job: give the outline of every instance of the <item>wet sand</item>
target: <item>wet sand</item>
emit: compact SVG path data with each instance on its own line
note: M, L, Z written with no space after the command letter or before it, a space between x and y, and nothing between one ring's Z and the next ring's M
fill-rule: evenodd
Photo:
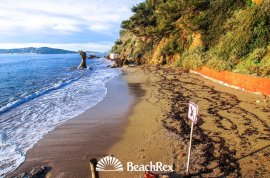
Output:
M49 177L76 177L80 178L89 177L90 174L89 163L90 158L100 158L107 155L107 151L110 146L118 140L121 139L121 135L125 126L127 125L127 116L129 115L131 107L134 103L137 95L141 93L139 88L132 86L129 87L127 83L123 80L122 75L108 82L106 85L108 92L104 100L99 103L82 114L70 120L59 126L54 130L50 132L27 152L26 161L14 172L7 177L10 177L43 165L51 167L51 169L47 175Z

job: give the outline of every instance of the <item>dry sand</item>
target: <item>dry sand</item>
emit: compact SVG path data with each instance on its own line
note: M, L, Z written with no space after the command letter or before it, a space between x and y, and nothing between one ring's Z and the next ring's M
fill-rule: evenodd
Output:
M146 164L152 161L160 161L166 164L173 164L176 172L169 177L180 177L185 175L188 145L190 130L190 122L187 118L187 105L189 101L193 101L199 105L199 121L195 128L194 134L190 176L213 177L270 177L270 107L270 101L268 97L245 92L226 87L207 80L197 75L184 73L180 71L169 68L157 68L144 66L135 68L125 68L123 69L126 74L126 81L140 86L146 93L139 98L139 102L134 106L122 139L109 150L109 153L114 155L121 160L125 168L127 160L137 164ZM144 174L140 172L106 173L101 173L102 177L139 177Z
M151 161L155 162L159 161L165 164L173 164L176 172L169 177L181 177L185 174L187 146L189 140L190 122L187 118L187 105L190 100L199 105L199 121L194 130L193 147L191 161L191 176L212 177L270 177L270 102L269 97L248 93L219 85L193 74L188 74L174 69L142 66L133 68L123 68L125 78L129 84L129 90L136 93L135 104L127 115L113 115L114 120L106 120L102 125L90 126L95 123L91 120L97 115L93 116L88 112L76 119L71 120L46 136L41 143L51 143L35 146L34 150L42 148L44 152L50 155L48 162L53 168L48 175L62 177L90 177L87 167L89 159L93 157L100 158L108 154L113 155L121 161L126 171L126 164L129 160L135 164L146 164ZM125 172L100 172L100 178L137 178L143 176L143 172ZM83 124L86 120L88 124L84 126L82 131L77 137L73 129L67 129L79 123ZM54 151L58 146L48 138L55 138L54 134L59 137L56 141L61 143L62 150L52 154L47 149ZM72 145L79 142L74 139L69 140L61 136L68 135L73 138L84 138L88 144ZM107 123L120 126L120 130L115 127L106 127ZM96 132L85 132L88 126L90 131L95 128ZM113 116L105 110L106 117ZM103 109L94 107L98 113ZM71 155L71 159L61 159ZM74 170L77 174L68 175ZM38 154L33 159L40 159ZM125 103L117 103L124 107ZM115 138L109 142L108 138ZM34 154L31 150L28 155ZM118 123L118 117L122 118ZM61 128L65 131L61 134Z

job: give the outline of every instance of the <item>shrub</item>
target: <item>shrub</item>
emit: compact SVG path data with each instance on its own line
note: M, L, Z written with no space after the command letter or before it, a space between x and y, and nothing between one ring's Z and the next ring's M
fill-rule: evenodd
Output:
M216 54L218 58L220 58L224 60L228 60L232 65L237 65L240 59L245 56L252 52L255 48L262 48L267 46L269 42L270 36L270 21L269 23L270 18L270 14L268 13L260 7L256 6L257 7L248 8L235 12L232 18L228 19L225 25L226 34L222 35L217 45L212 49Z
M220 71L223 70L231 70L232 67L229 61L220 59L221 58L218 58L214 55L209 55L208 58L208 62L207 60L206 66L213 68L214 68Z
M245 55L249 53L248 45L251 39L251 35L252 33L251 31L252 17L254 13L253 9L247 12L243 10L241 10L235 13L234 17L230 19L226 22L225 28L227 29L227 33L221 37L218 43L215 47L214 50L219 58L220 58L224 60L230 60L231 57L234 56L237 58L240 58ZM240 25L235 25L237 24L242 24Z
M253 6L254 4L252 0L245 0L246 5L249 6Z
M118 40L114 43L117 45L120 45L124 43L120 40Z
M162 55L167 56L174 55L172 54L178 53L182 53L184 50L184 44L185 44L184 40L180 35L180 33L178 33L173 36L172 37L168 43L164 46L161 53L162 53Z
M267 49L265 48L257 48L251 53L247 56L241 59L241 60L237 66L235 67L234 72L237 72L249 74L253 74L259 76L264 76L269 75L268 72L268 66L270 66L270 62L269 64L265 63L267 62L263 63L262 60L265 56L267 52Z
M207 29L203 32L205 32L204 43L205 41L206 46L211 47L215 46L218 41L222 35L224 35L226 31L224 25L226 23L227 19L231 18L235 11L241 8L241 0L216 0L211 2L210 6L205 13L205 17L208 20L202 24L201 24L203 28L202 30Z
M184 69L184 70L195 69L196 69L204 65L207 59L205 54L202 48L193 48L195 49L188 50L184 52L180 58L180 59L177 60L175 64L176 67L180 67Z

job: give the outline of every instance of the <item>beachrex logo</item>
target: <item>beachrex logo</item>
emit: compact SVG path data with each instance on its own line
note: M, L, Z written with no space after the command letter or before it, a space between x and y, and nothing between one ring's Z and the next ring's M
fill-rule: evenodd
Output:
M127 171L137 171L144 172L151 171L156 172L154 171L168 172L172 172L173 170L173 166L171 165L166 165L161 162L159 162L153 163L152 160L149 164L145 165L142 164L140 165L133 164L132 162L127 162ZM96 170L97 171L124 171L123 166L120 161L116 158L112 156L107 156L103 158L97 163Z
M107 156L103 158L97 163L96 170L97 171L123 171L123 166L121 162L116 158L111 156Z
M173 166L171 165L165 165L161 162L159 162L153 163L152 161L147 165L138 165L131 163L133 162L128 162L127 165L127 171L139 171L148 172L146 171L156 172L160 171L161 172L172 172L173 170Z

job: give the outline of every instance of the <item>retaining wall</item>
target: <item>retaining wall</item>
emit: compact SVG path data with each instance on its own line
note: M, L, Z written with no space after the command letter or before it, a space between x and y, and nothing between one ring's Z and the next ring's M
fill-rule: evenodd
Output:
M270 95L270 79L266 78L262 78L254 76L242 74L226 71L217 71L213 69L206 67L202 67L201 69L193 71L191 71L191 73L195 73L200 75L206 78L222 84L225 85L235 88L245 90L251 92L260 93L266 95Z

